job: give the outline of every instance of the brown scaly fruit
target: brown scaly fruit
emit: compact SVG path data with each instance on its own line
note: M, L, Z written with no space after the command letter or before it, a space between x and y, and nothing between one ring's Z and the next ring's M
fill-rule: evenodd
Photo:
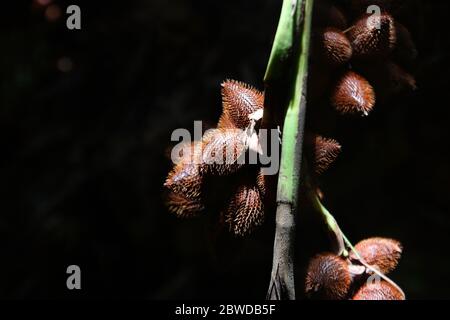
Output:
M353 57L364 59L382 57L386 56L394 49L396 42L396 33L394 19L392 16L386 13L382 13L379 17L379 22L380 30L378 27L378 18L370 15L364 15L348 30L347 35L353 47Z
M346 63L351 59L352 55L352 46L350 42L346 36L343 32L335 28L328 27L324 29L317 34L316 45L317 50L322 57L323 60L328 64L333 67L341 66Z
M164 185L171 192L183 194L183 196L192 199L196 199L200 198L203 179L200 172L201 150L201 142L194 142L194 143L182 145L178 151L179 161L168 175Z
M338 112L342 114L357 114L368 115L374 106L375 104L375 93L373 88L365 78L353 71L346 71L338 81L332 93L331 99L331 103Z
M254 126L262 117L262 111L264 100L263 94L257 90L245 84L230 79L222 84L223 110L218 129L209 130L203 137L201 141L190 145L183 145L181 150L174 150L181 159L170 172L164 185L169 190L166 203L170 211L181 217L192 217L204 209L202 195L204 177L229 175L234 173L244 165L240 161L247 149L256 147L255 142L257 137L254 133L250 135L244 130ZM265 193L265 179L261 172L243 170L253 176L252 181L244 180L239 182L239 186L232 193L232 199L226 210L226 214L222 216L232 232L236 235L246 235L263 222L264 216L263 197Z
M182 163L194 163L200 161L200 156L202 149L202 145L201 141L196 141L192 142L184 142L180 143L175 146L170 148L166 153L168 158L174 160L175 164Z
M313 166L315 171L317 175L320 175L328 169L331 164L335 161L339 154L341 150L341 146L335 139L325 138L319 135L315 135L307 140L312 139L307 143L311 143L313 148Z
M233 80L228 80L222 83L222 98L223 110L220 120L219 118L218 128L230 128L230 126L237 128L246 129L250 124L249 115L260 109L262 109L264 105L264 94L247 84Z
M347 261L331 253L316 255L310 262L307 271L305 283L305 292L309 297L317 299L338 300L345 299L350 289L352 281L352 278Z
M225 213L225 222L232 233L237 236L244 236L250 233L264 222L264 206L262 196L260 189L256 183L244 183L239 185L233 195Z
M395 287L391 284L383 280L377 282L365 283L362 287L361 286L355 295L353 296L352 300L404 300L405 298L403 294Z
M203 204L200 197L191 199L186 197L179 193L169 192L166 200L166 204L169 211L173 213L177 216L181 218L188 218L193 217L199 214L204 208Z
M217 129L215 130L211 130L204 135L203 140L202 162L200 166L200 171L202 174L223 175L227 175L235 172L240 169L243 165L242 157L244 156L246 149L246 141L247 135L244 130L236 129Z
M360 255L363 260L370 265L376 268L381 272L385 274L389 273L396 268L400 259L402 251L402 247L400 243L393 239L374 237L359 242L355 247L355 248ZM356 255L352 251L349 258L356 261L357 259Z
M176 193L180 193L191 199L200 197L201 193L202 182L203 180L199 169L199 165L194 163L178 163L174 168L169 174L164 185L166 187L171 191Z
M263 175L262 169L260 169L257 174L256 182L258 189L258 190L263 197L266 195L266 182L264 174Z
M232 120L229 114L223 112L221 116L220 117L217 127L219 129L237 129L236 125Z

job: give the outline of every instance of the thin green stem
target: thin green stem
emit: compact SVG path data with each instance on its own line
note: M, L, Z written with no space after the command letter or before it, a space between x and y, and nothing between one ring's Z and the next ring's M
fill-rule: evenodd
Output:
M348 256L348 252L345 246L345 242L344 241L345 237L336 220L333 216L322 203L319 198L315 191L309 188L309 194L310 192L309 198L311 199L313 206L321 215L330 232L334 236L336 243L335 242L337 249L335 254L346 257Z
M277 300L284 299L295 300L294 263L294 247L296 228L296 217L300 179L300 171L302 159L303 137L306 109L306 87L308 68L313 0L284 0L279 23L265 77L266 93L269 97L285 95L287 104L275 106L271 104L265 107L286 110L283 127L282 148L276 198L277 203L275 236L272 273L267 298ZM288 85L287 89L280 85L280 78L286 70L290 71L284 75L289 79L283 79ZM272 115L274 110L265 110L265 114Z

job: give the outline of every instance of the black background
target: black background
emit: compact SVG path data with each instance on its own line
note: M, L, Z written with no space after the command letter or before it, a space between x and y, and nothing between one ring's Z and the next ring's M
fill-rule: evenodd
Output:
M1 159L0 176L0 298L89 298L112 297L161 299L198 298L264 298L270 277L273 240L273 214L269 215L266 224L252 236L243 240L224 235L211 239L214 212L207 212L204 217L189 221L180 221L168 213L164 205L162 184L171 165L165 154L170 144L170 133L177 127L192 129L194 120L204 120L207 125L214 125L220 114L220 82L227 78L241 80L262 88L262 79L279 15L280 1L268 0L240 1L151 0L117 1L52 1L62 10L60 18L53 21L46 18L45 8L24 0L1 5L1 85L0 126ZM411 299L449 298L450 182L449 123L449 59L447 51L449 7L447 1L411 1L417 15L408 22L420 53L414 68L419 90L378 106L368 118L355 120L343 119L330 134L343 144L343 154L321 181L327 205L335 215L344 231L354 242L375 235L392 237L401 240L405 249L399 268L392 275ZM299 291L306 261L314 254L328 249L328 242L316 220L308 210L300 210L297 250ZM82 7L82 31L70 31L65 26L65 7L76 3ZM72 264L80 265L82 272L82 291L69 291L66 287L66 267ZM58 64L62 57L72 61L72 68L63 72Z

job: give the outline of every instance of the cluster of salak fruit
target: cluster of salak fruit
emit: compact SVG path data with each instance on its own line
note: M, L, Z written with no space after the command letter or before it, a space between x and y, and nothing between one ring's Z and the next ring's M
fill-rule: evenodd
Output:
M417 51L408 29L394 17L406 7L400 0L350 0L348 1L335 1L342 5L334 5L327 1L316 1L313 23L314 27L311 79L310 83L312 95L321 96L328 90L330 91L330 103L339 113L344 114L368 115L373 108L377 100L383 101L395 94L416 88L416 83L414 77L404 69L410 67L417 55ZM375 4L380 12L372 13L366 13L368 8ZM348 21L354 21L349 26Z
M218 179L233 175L239 175L239 179L227 190L221 190L222 193L230 195L225 203L220 216L221 223L225 224L232 233L239 236L244 236L263 223L264 219L264 201L265 189L264 178L259 168L254 165L245 164L245 157L250 149L257 150L257 137L256 130L261 120L264 101L264 94L246 84L231 80L222 83L222 94L223 110L216 129L208 130L203 136L201 140L186 145L182 150L181 160L176 164L168 176L165 185L168 190L167 202L169 210L180 217L193 217L205 209L204 192L208 187L208 177L214 177Z
M317 0L313 17L314 30L308 87L309 106L330 89L329 102L339 114L367 116L378 101L404 90L415 88L415 79L400 65L409 65L415 58L417 53L409 30L394 18L396 10L401 9L400 0L348 0L336 1L336 5L330 2ZM168 189L167 202L169 210L180 217L193 217L205 210L205 191L209 178L219 179L232 175L239 177L230 189L221 191L229 196L223 205L219 221L237 236L247 235L264 222L264 200L266 192L265 181L259 166L245 164L239 160L258 144L257 131L261 122L265 94L248 85L230 79L222 84L222 114L216 128L205 134L202 139L185 145L180 151L180 160L170 172L164 185ZM370 238L356 245L359 257L352 252L345 258L330 253L320 254L311 260L306 279L306 292L309 296L330 299L375 299L392 300L405 298L401 289L387 278L377 281L368 281L374 275L373 268L384 274L396 268L401 252L401 245L395 240L379 238ZM341 147L337 141L314 134L305 134L305 155L311 169L310 176L316 177L324 172L340 153ZM381 15L366 14L366 8L371 5L378 5L381 9Z
M323 92L329 92L329 104L340 114L367 116L372 111L376 101L385 101L392 96L407 90L414 90L416 86L414 77L403 68L410 66L416 57L417 52L409 30L394 17L406 7L401 0L349 0L332 3L328 1L316 1L314 20L313 52L311 61L312 69L309 83L312 98L322 99ZM375 269L384 275L390 272L397 266L402 250L400 243L395 240L382 238L370 238L359 243L354 247L360 256L358 258L352 250L346 258L330 253L322 253L311 259L306 276L305 290L308 297L323 299L384 300L401 300L405 298L401 289L387 277L376 277ZM366 13L370 5L377 5L381 14Z
M201 141L195 141L179 148L180 153L180 159L169 174L164 185L168 190L166 202L170 211L181 217L194 217L205 209L204 192L207 187L209 177L221 178L238 175L236 182L227 190L220 190L226 194L231 194L221 213L220 223L226 224L230 232L237 236L245 236L264 222L264 197L266 192L265 179L259 166L244 163L250 149L256 152L260 151L257 132L262 118L262 112L264 104L264 94L249 85L232 80L222 82L222 98L223 110L216 129L210 130L203 136ZM340 147L334 140L310 135L306 141L313 168L317 174L323 173L338 155Z
M402 245L397 241L392 239L380 238L369 238L358 243L355 247L355 249L361 257L357 257L354 252L350 252L349 256L345 258L336 255L332 253L323 253L318 255L311 260L308 267L305 284L305 289L306 293L310 298L317 299L341 300L345 299L360 300L403 300L404 296L403 292L395 283L387 281L376 276L371 269L367 268L368 265L385 275L392 271L397 267L402 251ZM366 265L362 264L360 258L363 259Z

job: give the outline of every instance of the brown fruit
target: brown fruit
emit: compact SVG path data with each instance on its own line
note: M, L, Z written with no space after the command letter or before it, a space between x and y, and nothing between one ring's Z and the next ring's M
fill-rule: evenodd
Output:
M219 129L238 129L235 124L230 117L231 116L227 113L222 113L222 114L219 119L219 121L217 127Z
M323 136L316 135L312 140L313 150L314 156L313 165L315 172L319 175L326 171L329 167L335 160L338 156L341 150L341 145L336 141L332 139L321 137Z
M380 282L365 283L357 292L351 300L404 300L405 298L403 294L395 287L391 284L383 280L379 281Z
M262 170L259 170L257 174L257 178L256 181L258 189L258 190L262 196L265 196L266 192L266 182L265 177L262 172Z
M398 241L391 239L375 237L360 241L355 247L356 251L360 254L361 258L368 264L376 268L381 272L385 274L389 273L396 268L400 259L402 251L402 246ZM350 256L351 259L356 260L356 255L351 251Z
M264 95L263 93L248 85L234 80L228 80L222 83L222 97L223 111L218 126L220 128L230 128L231 123L236 128L244 129L250 125L249 115L260 109L262 109L264 105Z
M244 162L242 157L244 157L246 149L246 141L247 135L244 130L236 129L218 129L207 132L203 138L202 162L200 166L200 171L202 174L227 175L235 172L243 166Z
M352 283L352 278L349 271L347 262L341 258L331 253L324 254L319 254L310 261L307 271L305 283L305 293L312 298L322 299L337 300L345 299Z
M182 163L186 164L191 163L199 163L201 157L200 157L202 149L202 141L195 141L193 142L186 142L180 143L170 149L168 153L168 157L170 158L177 164ZM177 157L173 160L172 157Z
M347 34L353 48L353 56L356 58L362 58L362 59L378 57L384 57L391 52L396 43L396 31L393 17L386 13L382 13L379 17L379 30L378 27L378 20L375 16L365 15L356 22L354 26L350 28Z
M352 47L350 42L347 38L345 34L341 31L335 28L326 28L319 33L316 41L318 42L317 45L318 51L323 58L323 60L331 66L336 67L344 64L350 60L352 55Z
M332 93L331 102L335 109L342 114L359 114L368 115L374 106L375 104L375 93L373 88L367 80L358 74L352 71L346 71L338 81Z
M225 213L225 223L228 225L230 232L237 236L244 236L250 233L264 222L264 208L262 196L257 185L245 183L238 187L234 193Z
M183 194L183 196L192 199L200 197L203 180L200 171L199 164L201 160L201 142L197 141L192 143L183 143L177 151L178 161L179 161L169 173L164 185L167 188L172 192Z
M200 198L195 198L191 199L186 197L179 193L169 192L166 201L167 206L169 211L175 214L181 218L185 218L194 217L204 209L204 207Z
M194 199L200 197L201 193L202 183L202 177L197 163L182 163L177 164L174 168L169 174L164 185L166 187L171 191L175 193L183 194L186 198Z

